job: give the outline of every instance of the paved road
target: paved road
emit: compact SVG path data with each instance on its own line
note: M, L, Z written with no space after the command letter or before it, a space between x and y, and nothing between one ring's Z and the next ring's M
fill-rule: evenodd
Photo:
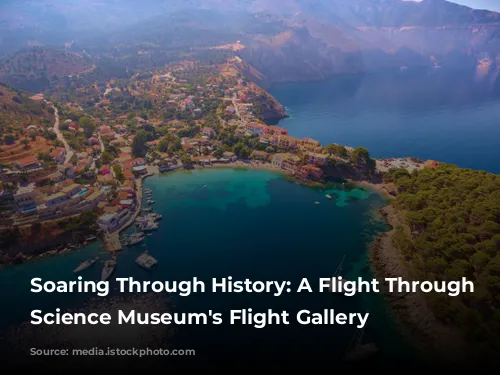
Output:
M52 104L52 103L48 102L54 109L54 114L55 118L54 125L53 129L56 134L58 139L62 142L65 148L66 152L66 156L65 163L69 163L69 162L74 154L73 150L71 148L61 132L59 128L60 121L57 107Z

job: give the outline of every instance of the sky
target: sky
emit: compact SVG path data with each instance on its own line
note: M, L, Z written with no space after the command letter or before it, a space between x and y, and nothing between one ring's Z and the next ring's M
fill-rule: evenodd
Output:
M500 12L500 0L449 0L451 1L459 4L466 5L473 8L478 9L487 9Z

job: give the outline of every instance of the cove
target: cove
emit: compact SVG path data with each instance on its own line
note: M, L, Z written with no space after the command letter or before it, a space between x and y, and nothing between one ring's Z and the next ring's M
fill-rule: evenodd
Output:
M324 144L338 143L354 147L365 146L373 156L383 158L412 156L426 160L431 159L454 164L463 167L500 173L500 127L497 122L500 117L500 89L495 76L479 77L470 72L438 70L409 70L402 72L398 71L373 73L353 76L337 76L321 82L289 83L274 85L270 92L279 102L286 106L289 118L280 121L279 125L289 130L290 135L301 138L310 137Z
M136 280L190 280L195 277L209 285L213 278L220 279L231 276L233 280L289 281L295 290L303 277L317 283L321 277L331 277L345 254L343 277L372 279L367 257L367 245L377 233L387 228L372 213L386 203L379 195L365 189L333 184L324 190L302 186L276 173L263 170L207 169L156 175L145 180L145 187L151 189L155 201L154 210L163 216L159 230L145 240L150 252L159 262L158 267L146 272L133 262L142 250L140 245L124 249L118 257L117 267L112 279L130 277ZM171 294L172 313L222 313L224 323L219 325L179 325L169 343L176 348L197 350L196 361L213 362L235 360L242 366L263 360L282 361L296 359L331 362L342 357L356 329L349 325L302 325L295 321L288 325L270 325L258 330L249 325L229 324L229 310L251 309L255 313L269 311L288 311L293 318L301 310L318 311L333 310L337 313L371 313L364 329L369 341L376 343L380 350L374 361L398 358L405 360L412 358L405 341L399 334L383 297L375 293L360 294L350 297L335 296L330 293L282 293L279 297L269 293L212 293L208 291L184 296ZM72 271L81 259L99 254L106 258L95 245L70 253L1 270L2 302L11 308L2 310L2 328L27 320L32 309L49 310L80 307L89 296L85 294L34 294L29 292L31 278L76 280ZM84 271L81 275L87 280L99 280L103 263ZM111 287L110 296L117 296L118 282ZM326 193L332 195L332 201L325 198Z

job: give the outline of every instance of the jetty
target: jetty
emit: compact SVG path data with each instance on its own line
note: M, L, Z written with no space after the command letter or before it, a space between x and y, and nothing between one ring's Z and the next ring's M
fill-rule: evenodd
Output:
M121 242L119 236L119 232L115 232L113 233L105 234L103 239L104 245L104 249L108 251L109 252L117 252L121 250L122 248Z
M143 193L142 191L143 179L150 176L154 174L154 171L150 171L145 175L136 180L136 205L135 212L131 215L130 219L114 232L105 234L103 239L104 245L105 250L112 253L120 251L122 249L122 245L119 237L121 232L122 232L127 228L134 223L135 219L138 217L142 210L142 199Z
M143 253L136 259L136 263L140 266L147 269L150 269L159 262L156 259L149 255L147 251Z

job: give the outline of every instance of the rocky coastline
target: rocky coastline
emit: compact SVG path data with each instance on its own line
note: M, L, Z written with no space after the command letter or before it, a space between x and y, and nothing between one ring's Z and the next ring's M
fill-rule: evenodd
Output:
M427 303L423 293L389 293L387 284L383 283L385 278L396 277L401 277L405 280L414 280L410 264L406 262L401 253L393 244L393 237L396 230L399 226L404 226L404 220L403 213L399 211L390 203L379 211L385 222L391 229L387 232L382 233L372 241L369 257L374 276L380 281L381 289L395 316L400 329L415 349L422 360L432 363L449 364L453 366L464 366L467 361L467 345L463 335L458 328L446 325L437 320ZM371 187L382 193L389 190L382 185L375 185ZM388 194L383 194L387 197L393 197Z

